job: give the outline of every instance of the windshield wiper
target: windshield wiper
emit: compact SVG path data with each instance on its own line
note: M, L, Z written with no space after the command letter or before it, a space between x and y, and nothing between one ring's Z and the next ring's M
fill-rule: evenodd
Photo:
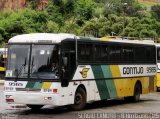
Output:
M15 70L15 76L16 74L15 83L18 79L18 78L22 73L23 68L25 68L26 64L26 60L25 59L25 63L20 66L19 71L17 67ZM26 69L24 69L24 70L25 70Z
M16 82L17 82L19 74L18 73L18 69L16 67L15 72L15 76L16 74L15 81Z

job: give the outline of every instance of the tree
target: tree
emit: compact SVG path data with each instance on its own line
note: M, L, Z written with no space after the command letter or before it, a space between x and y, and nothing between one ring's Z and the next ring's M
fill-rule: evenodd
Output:
M160 19L160 5L155 5L151 7L151 13L153 16L154 17L158 20Z

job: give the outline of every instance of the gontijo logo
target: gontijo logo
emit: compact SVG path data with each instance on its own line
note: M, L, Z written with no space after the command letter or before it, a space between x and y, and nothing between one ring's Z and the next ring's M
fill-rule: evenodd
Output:
M89 70L89 68L83 68L81 72L80 70L80 72L83 78L86 78L87 77L87 73Z

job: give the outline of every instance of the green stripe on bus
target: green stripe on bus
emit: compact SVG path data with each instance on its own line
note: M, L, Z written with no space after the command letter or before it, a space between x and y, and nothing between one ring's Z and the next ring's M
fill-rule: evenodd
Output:
M109 99L110 98L109 95L108 89L106 84L105 81L106 80L96 80L96 82L99 93L101 100L105 99Z
M116 98L117 96L117 92L115 87L114 80L105 80L105 82L107 86L110 97L111 98Z
M104 78L101 66L99 65L94 66L96 65L92 66L91 67L95 78Z
M26 88L33 88L35 84L35 82L31 81L29 81L26 86Z
M105 79L106 78L112 78L112 74L109 66L107 65L101 65L102 71Z
M36 82L34 86L35 89L41 89L42 88L42 84L44 83Z

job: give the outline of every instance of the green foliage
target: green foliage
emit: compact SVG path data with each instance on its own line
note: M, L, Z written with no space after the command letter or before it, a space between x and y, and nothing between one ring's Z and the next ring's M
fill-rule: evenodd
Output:
M28 5L27 5L29 8L36 9L38 8L39 1L37 0L28 0Z
M160 24L159 17L160 9L159 5L154 6L151 8L151 12L146 11L146 8L143 7L138 3L134 0L87 0L49 0L49 3L43 11L38 9L38 1L32 0L28 0L28 8L16 11L9 11L5 10L0 12L0 44L6 41L10 38L18 34L29 33L42 32L55 33L64 32L73 33L78 35L82 35L87 32L97 36L102 37L107 35L111 35L111 31L112 32L119 36L138 37L153 37L155 38L160 37ZM124 7L125 1L129 4Z
M160 19L160 5L155 5L151 7L151 13L153 16L154 17L158 20Z

